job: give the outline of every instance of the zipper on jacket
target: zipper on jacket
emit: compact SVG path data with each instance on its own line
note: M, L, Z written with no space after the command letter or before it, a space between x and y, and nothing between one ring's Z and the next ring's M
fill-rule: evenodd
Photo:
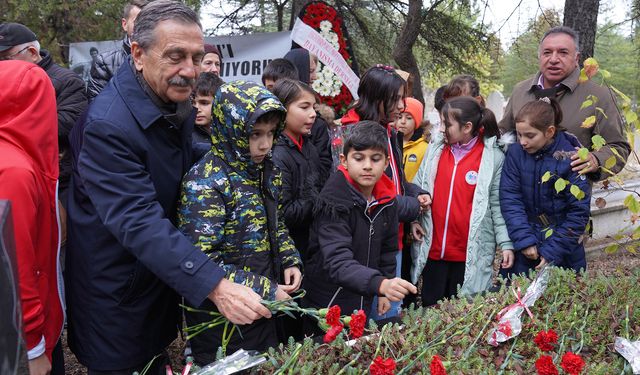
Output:
M394 204L393 202L385 205L381 207L379 211L378 210L372 219L368 214L369 209L375 204L377 204L377 199L371 202L367 202L364 212L365 217L370 221L369 235L368 242L367 261L366 265L369 269L371 244L372 238L375 233L374 226L374 222L384 209ZM363 310L364 296L361 296L360 310Z
M448 231L448 226L450 214L451 202L452 199L455 180L458 163L458 161L455 161L450 186L447 204L447 208L445 216L445 220L443 236L441 253L439 258L443 260L444 256Z

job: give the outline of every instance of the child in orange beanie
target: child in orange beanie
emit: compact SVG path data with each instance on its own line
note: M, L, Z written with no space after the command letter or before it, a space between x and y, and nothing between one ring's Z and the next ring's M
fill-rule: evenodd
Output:
M405 101L405 107L404 111L395 122L396 129L403 134L403 164L406 180L410 182L412 181L421 163L426 151L428 144L424 136L425 128L421 126L423 119L423 112L424 108L421 102L416 99L408 97Z

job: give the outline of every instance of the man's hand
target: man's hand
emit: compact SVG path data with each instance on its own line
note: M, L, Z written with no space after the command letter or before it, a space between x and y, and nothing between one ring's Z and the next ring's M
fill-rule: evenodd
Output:
M431 196L428 194L422 194L417 196L417 198L420 204L420 212L423 213L425 212L429 209L432 202Z
M412 222L411 225L411 235L414 240L418 242L424 241L423 240L423 239L426 233L419 222Z
M241 325L250 324L261 318L271 318L271 313L261 302L261 297L250 288L230 281L223 278L213 291L209 294L208 298L214 303L222 315L226 317L232 323Z
M385 314L390 310L391 306L391 304L389 300L385 297L378 297L378 299L377 312L380 316Z
M538 254L537 247L535 246L531 246L527 248L523 250L522 249L522 254L527 258L533 260L534 260L538 259L539 255Z
M301 272L299 268L294 266L289 268L285 269L284 274L284 279L285 285L280 285L281 289L288 294L292 293L299 289L302 280L302 276Z
M379 290L379 294L389 299L390 301L395 302L401 301L404 297L410 293L415 294L417 293L417 289L414 285L407 281L397 277L392 279L384 279L380 285Z
M46 354L43 354L29 361L29 375L46 375L50 374L51 370L51 365Z
M502 250L502 255L503 259L501 264L501 268L506 269L508 269L512 267L514 263L514 257L515 259L514 251L511 249L506 249Z
M571 157L572 161L571 163L572 171L577 172L580 174L592 173L597 171L599 167L599 163L597 158L590 152L585 160L580 159L577 153Z

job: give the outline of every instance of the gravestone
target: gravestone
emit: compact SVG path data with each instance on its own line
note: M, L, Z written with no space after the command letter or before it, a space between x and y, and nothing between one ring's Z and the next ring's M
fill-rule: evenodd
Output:
M504 97L501 92L496 91L492 91L489 95L486 100L486 106L493 112L495 116L497 121L501 120L504 114L504 110L506 103Z

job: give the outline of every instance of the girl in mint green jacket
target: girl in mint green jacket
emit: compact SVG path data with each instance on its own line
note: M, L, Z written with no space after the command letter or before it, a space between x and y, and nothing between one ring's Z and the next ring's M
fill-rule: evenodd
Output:
M457 284L462 284L458 293L468 295L485 291L492 285L493 263L497 248L504 250L513 249L500 209L499 190L501 170L505 155L498 142L497 124L491 111L482 107L472 97L458 97L449 100L442 109L443 129L435 133L433 141L413 181L418 186L432 194L433 203L431 209L423 214L411 227L415 239L411 251L413 262L411 281L416 283L420 275L423 274L423 305L433 304L438 300L455 294ZM467 248L458 249L458 258L448 262L445 254L450 248L465 243ZM477 158L473 168L461 174L458 165L463 165L471 157ZM513 261L513 251L503 251L503 267L508 268ZM468 227L467 239L461 238L465 233L457 233L457 239L446 235L456 234L454 224L459 229ZM436 225L436 240L434 243L434 221ZM434 262L430 268L428 260ZM450 209L457 204L457 209Z

